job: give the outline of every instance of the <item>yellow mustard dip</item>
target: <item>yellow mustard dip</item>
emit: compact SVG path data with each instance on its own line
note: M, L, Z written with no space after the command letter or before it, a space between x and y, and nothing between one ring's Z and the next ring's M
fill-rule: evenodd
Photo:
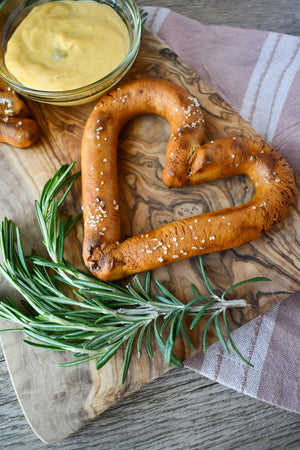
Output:
M126 26L118 15L111 7L91 1L57 1L34 7L25 19L19 25L8 41L5 56L5 61L7 68L20 83L27 87L39 90L54 91L62 91L78 88L96 81L107 75L120 64L127 54L129 45L129 36Z

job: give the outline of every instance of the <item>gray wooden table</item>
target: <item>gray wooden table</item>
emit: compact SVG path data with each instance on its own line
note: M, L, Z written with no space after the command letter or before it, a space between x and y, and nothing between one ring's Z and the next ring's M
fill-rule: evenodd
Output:
M83 448L114 449L136 448L143 449L215 449L300 449L300 416L268 405L237 393L187 370L175 370L150 384L104 413L90 424L62 442L55 445L46 446L38 439L27 424L11 384L3 356L1 351L0 356L0 377L1 383L0 406L0 448L33 449L50 448L79 449ZM300 0L294 0L190 0L186 3L182 0L139 0L139 5L163 6L200 21L205 24L222 24L247 28L267 30L300 35Z

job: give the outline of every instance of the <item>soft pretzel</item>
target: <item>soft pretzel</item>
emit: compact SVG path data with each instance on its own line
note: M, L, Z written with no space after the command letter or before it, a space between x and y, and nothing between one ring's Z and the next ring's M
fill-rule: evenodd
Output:
M0 141L20 148L26 148L33 144L38 139L39 133L38 125L32 118L29 110L21 98L15 92L4 80L0 78Z
M129 275L158 267L179 260L235 247L256 239L285 217L296 193L293 172L281 155L264 143L240 137L227 137L201 145L204 132L204 121L199 102L181 87L163 80L143 79L125 84L103 97L91 113L85 127L82 144L82 170L84 233L83 256L86 266L98 277L104 280L116 280ZM171 126L171 134L167 149L167 158L162 177L163 182L169 187L180 187L189 184L195 184L235 175L247 175L253 181L256 191L252 199L244 204L175 221L148 232L131 237L120 243L120 227L117 172L117 141L120 130L129 119L142 113L156 113L167 119Z

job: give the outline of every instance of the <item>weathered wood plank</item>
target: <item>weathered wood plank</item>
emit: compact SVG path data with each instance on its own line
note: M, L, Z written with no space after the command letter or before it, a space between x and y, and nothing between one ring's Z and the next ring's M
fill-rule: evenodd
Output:
M122 450L126 448L159 450L169 448L179 448L183 450L196 449L242 449L253 450L253 448L266 449L298 449L300 440L300 420L299 415L284 411L238 393L187 370L174 370L154 381L112 407L73 435L54 445L43 445L30 428L17 401L6 370L4 359L0 359L0 377L4 386L1 390L1 403L6 405L0 409L0 428L1 432L0 447L5 448L38 450L45 449L49 450L62 449L71 450L87 448L113 450Z

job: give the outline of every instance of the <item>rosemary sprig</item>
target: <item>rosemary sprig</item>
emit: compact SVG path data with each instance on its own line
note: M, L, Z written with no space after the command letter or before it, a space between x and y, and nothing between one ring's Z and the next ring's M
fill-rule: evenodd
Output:
M192 318L191 330L205 317L207 322L203 335L203 347L206 352L206 337L210 325L214 324L219 339L226 352L230 352L227 341L221 333L220 318L224 321L227 337L234 351L248 364L232 340L226 315L227 309L247 306L246 300L226 300L225 295L234 288L250 282L269 281L262 276L241 282L225 291L221 297L214 292L206 275L202 259L200 265L203 277L209 293L201 296L193 285L194 298L185 305L158 281L154 281L158 294L151 293L150 273L134 277L132 281L125 286L118 282L104 282L76 268L63 256L65 240L81 216L63 218L59 218L59 209L80 173L70 174L74 164L63 166L46 184L42 192L40 201L35 203L36 213L49 259L33 253L28 256L24 254L20 230L13 222L5 218L0 226L0 245L3 263L0 267L0 274L23 296L26 313L22 312L8 296L0 304L0 317L16 323L26 336L24 342L31 345L59 351L73 352L75 360L61 365L67 366L81 363L95 359L98 370L116 353L121 346L125 346L122 383L126 377L135 346L140 358L142 351L142 344L145 340L148 356L153 357L152 336L154 336L167 365L172 364L180 368L184 365L174 354L174 345L180 332L189 344L193 346L185 329L183 318L188 317Z

